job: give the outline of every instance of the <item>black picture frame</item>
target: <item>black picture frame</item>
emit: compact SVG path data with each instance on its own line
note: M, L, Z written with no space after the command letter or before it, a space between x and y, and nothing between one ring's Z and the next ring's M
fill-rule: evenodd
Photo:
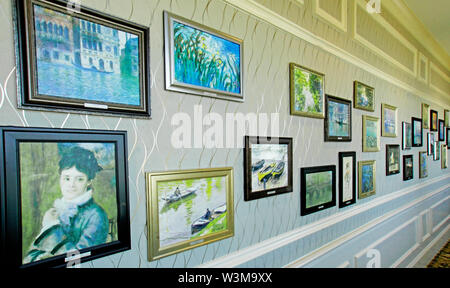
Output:
M151 118L151 80L149 42L150 28L79 5L60 0L23 0L12 1L15 26L16 59L18 86L18 108L25 109L101 115L109 116L114 115L137 118ZM55 85L59 87L70 87L65 89L53 87L52 81L64 81L68 78L67 83ZM48 15L38 15L35 11L47 11L42 8L53 11ZM122 43L120 33L125 33L126 42ZM125 97L125 93L133 93ZM90 84L88 79L94 79ZM50 74L47 70L57 74ZM112 83L107 87L106 83Z
M394 144L390 144L386 145L386 176L390 176L392 175L399 174L400 172L400 164L401 166L400 159L400 145Z
M269 137L245 136L244 141L245 141L244 154L244 201L249 201L278 195L291 192L293 191L293 144L293 139L285 137ZM284 166L280 161L276 162L266 163L265 158L258 161L257 165L253 165L254 160L252 156L252 144L283 145L287 145L287 160L283 162ZM286 173L287 186L265 188L265 184L269 181L275 182L275 180L280 181L279 172L282 166L283 171L281 173L281 177ZM269 174L262 176L264 180L263 185L263 190L253 191L253 174L257 173L257 182L260 183L259 175L267 170ZM276 164L272 168L271 172L268 170L272 164ZM286 170L286 165L288 166Z
M328 166L311 167L305 168L301 168L301 187L300 191L301 209L301 216L304 216L336 206L336 165L330 165ZM330 183L325 183L325 185L331 185L331 200L321 202L317 204L307 205L309 191L308 190L307 176L311 174L323 173L327 172L331 173L331 178ZM313 184L312 187L317 188L317 185Z
M413 117L411 118L411 122L412 128L411 126L412 132L412 147L422 147L423 145L423 132L422 119ZM417 125L419 125L420 123L420 127L419 132L420 130L420 135L416 135L418 134L418 131L416 129Z
M414 177L414 168L413 155L404 155L403 158L403 181L408 181L413 179Z
M13 268L37 268L66 267L70 264L67 259L69 252L56 254L55 250L58 245L50 252L44 249L49 257L26 262L23 258L30 253L29 245L23 244L23 213L22 208L24 193L32 193L36 195L36 191L28 192L22 189L21 182L28 178L21 174L22 169L34 169L29 165L21 164L25 156L21 156L20 149L24 149L25 145L54 145L58 147L56 154L62 155L60 148L66 145L108 145L110 158L114 168L108 168L108 173L113 196L116 200L116 205L112 205L117 217L115 217L117 225L111 225L111 220L107 214L102 224L105 232L108 219L108 234L114 231L114 237L92 246L79 249L79 263L92 260L131 249L129 201L128 191L127 140L127 131L119 131L88 130L68 129L7 127L0 127L0 157L1 233L1 241L2 261ZM41 232L32 237L32 246L37 245L37 239L47 237L42 235L53 235L42 228ZM54 166L58 167L58 161L52 162L42 155L39 159ZM99 192L85 204L95 199L99 200ZM59 216L58 224L51 227L63 226ZM23 155L32 155L24 150ZM90 159L100 157L93 154ZM99 188L99 184L94 184L95 188ZM63 193L59 185L58 192ZM61 174L61 159L59 165ZM101 161L94 161L103 165ZM71 239L63 236L62 239ZM60 182L63 177L59 176ZM73 242L69 242L77 247ZM54 176L58 173L49 175Z
M446 129L444 120L439 119L439 131L438 133L439 141L445 141L445 129Z
M324 133L324 142L352 142L352 101L344 99L329 95L326 95L325 100L325 110ZM329 115L330 117L330 112L329 108L330 102L334 102L340 104L346 105L348 110L348 114L344 117L347 119L341 120L344 122L346 120L347 122L349 134L348 136L334 136L330 135L330 131L329 127L330 123Z
M438 130L438 112L435 110L431 110L430 108L430 131L435 132L439 131Z
M343 208L356 203L357 193L357 188L356 184L357 176L356 172L357 166L356 156L356 152L339 152L339 208ZM345 158L351 158L352 167L351 170L352 177L351 181L344 180L349 177L345 174L349 172L344 165ZM351 182L350 186L352 190L352 198L350 199L347 198L344 200L345 185L344 187L345 182Z

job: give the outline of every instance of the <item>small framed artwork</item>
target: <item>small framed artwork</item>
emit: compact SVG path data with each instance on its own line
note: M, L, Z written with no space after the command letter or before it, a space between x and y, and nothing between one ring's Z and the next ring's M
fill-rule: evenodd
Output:
M418 118L412 117L412 147L422 147L423 145L423 136L422 119Z
M440 158L441 148L441 143L439 141L435 141L433 157L433 160L436 161L440 160L441 156Z
M386 145L386 176L392 175L401 173L400 172L400 145Z
M340 152L339 155L339 209L356 203L356 156L356 152Z
M428 165L427 152L419 152L419 178L424 178L428 177Z
M411 149L412 145L412 130L411 123L403 122L402 125L402 148L403 150L407 150Z
M332 207L336 205L336 166L326 166L305 168L301 168L301 215L304 216L319 211Z
M363 144L363 152L376 152L380 151L380 134L381 136L380 120L379 118L365 115L363 115L363 138L362 136Z
M25 1L14 1L17 37L16 45L18 86L18 107L23 109L50 110L108 115L115 114L131 117L151 118L150 98L149 28L81 6L74 14L65 1L55 1L27 0Z
M446 143L447 149L450 149L450 128L446 128Z
M411 180L414 178L413 161L413 155L404 155L403 158L403 180L406 181Z
M227 238L234 236L233 168L214 168L206 169L153 173L146 173L147 207L148 242L148 260L152 261Z
M357 81L354 81L354 108L368 111L373 112L375 111L375 89L367 85Z
M422 103L422 113L423 129L429 129L429 105L424 103Z
M128 192L127 157L127 133L118 131L80 130L35 128L0 127L0 160L1 166L0 184L2 205L1 210L1 246L9 248L4 251L4 260L17 268L31 268L68 267L71 263L67 260L70 256L81 255L80 262L88 261L131 249Z
M432 156L434 154L435 138L433 133L428 133L427 136L427 154L428 156Z
M325 75L294 63L290 63L290 110L292 115L324 119L325 117L325 97L324 93L325 89Z
M165 55L165 86L167 90L240 102L244 102L243 71L243 41L235 37L176 15L164 11Z
M359 183L358 198L363 199L371 196L376 194L376 160L371 160L369 161L360 161L358 164Z
M445 127L450 127L450 111L448 110L444 110L444 117Z
M326 96L326 117L324 123L325 130L324 128L325 141L345 141L350 142L352 139L352 110L351 101L327 95Z
M397 137L397 116L398 110L396 107L386 104L382 104L382 136L385 137Z
M244 157L245 161L244 174L244 200L248 201L281 194L293 191L293 180L292 167L293 167L292 148L293 138L259 137L254 137L246 136L245 140Z
M434 110L430 110L430 131L437 132L438 130L438 112Z
M441 150L442 148L441 155L442 153L441 158L441 168L444 169L448 168L447 150L447 148L448 150L447 145L442 145L441 148L442 146Z
M445 141L445 129L444 120L439 120L439 141Z

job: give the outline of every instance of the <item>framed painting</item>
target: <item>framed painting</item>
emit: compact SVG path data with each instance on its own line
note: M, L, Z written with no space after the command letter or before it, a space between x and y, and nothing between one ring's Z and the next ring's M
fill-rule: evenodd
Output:
M18 84L18 107L23 109L54 110L78 113L86 113L107 115L114 114L131 117L150 118L150 86L149 41L149 28L81 6L75 12L68 8L67 2L58 0L43 1L39 0L28 0L24 1L13 1L16 25L16 55Z
M412 147L422 147L423 145L423 136L422 119L412 117Z
M356 203L356 167L356 152L340 152L339 155L339 208L343 208Z
M411 180L414 178L414 174L413 165L414 167L413 160L413 155L404 155L403 158L403 180L406 181Z
M233 183L233 168L213 168L205 169L152 173L146 173L147 207L148 242L148 260L152 261L230 237L234 236Z
M447 149L450 149L450 128L446 128L446 143Z
M444 117L445 127L450 127L450 111L446 109L444 111Z
M245 140L244 157L245 161L244 174L244 200L248 201L281 194L293 191L293 178L292 169L293 165L292 150L293 138L259 137L254 137L246 136Z
M435 138L433 133L428 133L427 142L427 154L428 156L432 156L434 154Z
M442 145L441 148L442 146L441 150L442 148L441 155L442 153L441 158L441 168L444 169L448 168L448 164L447 151L447 145Z
M428 165L427 152L419 152L419 178L424 178L428 177Z
M118 131L80 130L35 128L0 127L0 166L2 171L0 176L1 190L1 224L3 231L1 235L1 247L8 247L4 252L5 261L17 268L71 267L73 265L131 249L128 192L127 157L127 133ZM75 256L78 263L67 260Z
M301 215L303 216L332 207L336 205L336 166L326 166L305 168L301 168Z
M434 110L430 110L430 131L437 132L438 130L438 112Z
M363 146L363 152L376 152L380 151L380 136L381 132L380 123L380 118L364 115L363 116L363 122L362 126L363 130L362 134Z
M445 127L444 120L439 120L439 141L445 141L445 129L446 129Z
M312 70L290 62L290 106L291 115L303 116L308 117L324 119L325 117L325 97L324 92L325 88L325 75L321 73Z
M412 145L412 132L411 123L403 122L402 125L402 148L403 150L407 150L411 149Z
M386 176L388 176L401 173L400 172L400 145L386 145Z
M386 104L382 104L382 136L385 137L393 137L393 138L397 137L397 116L398 110L396 107Z
M350 101L332 96L326 94L326 102L325 107L326 115L324 123L324 129L325 141L341 141L352 142L352 106Z
M363 199L371 196L376 194L376 160L371 160L369 161L360 161L358 164L359 183L358 198Z
M243 40L184 18L164 11L165 55L165 86L167 90L234 101L244 102L243 74Z
M422 113L423 129L429 129L429 122L430 124L429 117L429 105L424 103L422 103Z
M367 85L357 81L354 81L354 108L368 111L373 112L375 111L375 89Z
M439 141L435 141L433 157L433 160L436 161L440 160L441 156L440 158L441 148L441 143Z

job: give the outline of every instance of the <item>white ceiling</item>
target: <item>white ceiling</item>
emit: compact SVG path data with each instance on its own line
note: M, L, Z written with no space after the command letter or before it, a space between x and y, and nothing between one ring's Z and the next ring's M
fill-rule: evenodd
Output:
M431 33L436 40L446 51L449 56L450 54L450 0L404 0L404 2L408 7L417 17L424 25L427 30Z

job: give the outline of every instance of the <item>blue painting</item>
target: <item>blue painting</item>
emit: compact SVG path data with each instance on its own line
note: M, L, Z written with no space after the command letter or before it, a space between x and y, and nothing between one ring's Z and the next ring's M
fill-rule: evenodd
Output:
M181 84L193 85L202 88L212 89L221 92L237 94L241 94L241 45L234 42L206 32L173 20L173 32L174 45L173 49L174 55L174 73L175 81Z
M350 108L348 104L346 104L330 101L328 108L328 130L329 136L342 137L346 137L350 136L349 110Z
M363 165L362 168L362 193L368 193L374 190L374 176L373 165L371 164L367 165Z
M88 102L98 102L141 106L140 60L139 49L140 45L138 35L119 30L39 6L34 4L35 56L36 60L37 94L48 96L75 99Z

